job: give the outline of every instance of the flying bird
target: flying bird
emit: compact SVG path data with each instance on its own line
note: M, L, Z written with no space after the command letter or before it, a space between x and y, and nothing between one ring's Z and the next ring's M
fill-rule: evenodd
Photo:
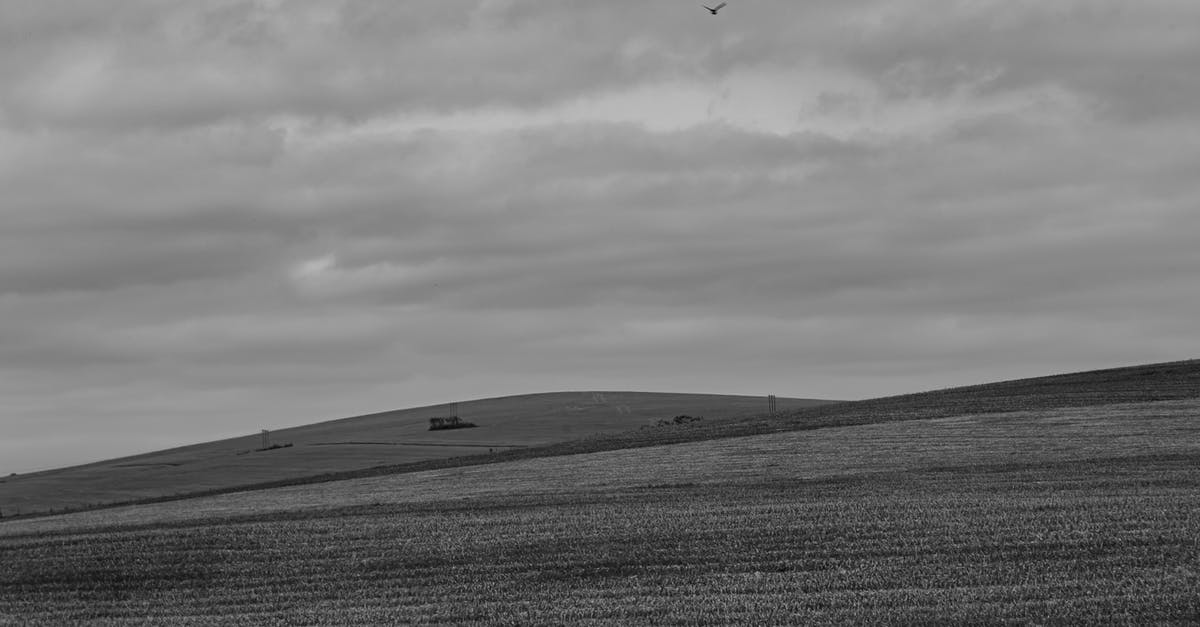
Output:
M709 11L713 15L717 15L718 11L722 8L726 6L727 2L722 2L713 7L709 7L703 4L702 6Z

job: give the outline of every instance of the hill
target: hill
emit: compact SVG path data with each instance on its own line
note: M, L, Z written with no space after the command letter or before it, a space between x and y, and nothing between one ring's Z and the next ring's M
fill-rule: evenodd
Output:
M698 425L650 429L587 441L605 446L628 439L635 447L376 476L1 523L0 615L50 624L84 621L490 624L920 624L1077 623L1192 624L1200 615L1200 520L1200 427L1196 361L989 384ZM758 433L654 445L653 438L695 437L712 430L766 429Z
M517 429L527 422L526 436L553 434L540 440L508 438L489 446L480 439L469 439L478 429L439 432L431 439L405 440L406 444L385 444L380 430L395 429L394 433L421 433L429 414L445 413L446 406L432 406L331 421L274 433L278 441L289 441L298 430L310 432L314 439L302 441L309 448L281 449L230 464L237 454L257 445L258 435L103 463L100 473L87 470L97 465L56 471L52 481L32 481L33 474L7 487L0 483L0 509L7 502L25 511L50 508L76 509L95 503L136 502L437 469L771 433L954 416L1200 398L1200 360L1186 360L1034 377L855 401L836 402L805 399L780 399L777 413L763 412L763 397L601 392L572 392L516 396L461 403L460 410L466 420L493 421ZM679 413L704 414L705 421L666 428L645 429L652 416L665 417ZM198 460L188 465L162 456L195 450ZM134 473L122 469L147 467L154 460L180 466L159 466L156 473ZM573 430L561 430L562 416L578 416ZM309 454L308 463L289 463L289 457ZM203 459L213 460L217 467L205 467Z
M1200 398L1200 360L1186 360L1035 377L794 409L770 414L763 413L695 424L686 429L648 433L624 433L601 439L606 447L619 448L787 431L1004 412L1031 411Z
M454 405L426 406L345 418L273 431L268 435L273 448L265 450L260 434L193 445L61 469L0 478L0 513L32 513L226 490L249 484L284 483L309 477L363 470L375 467L427 463L462 456L482 456L604 434L619 433L682 414L721 420L766 409L765 397L704 394L590 391L533 394L463 401ZM456 411L463 420L476 424L476 428L429 431L429 418ZM832 402L807 399L779 398L776 404L782 411Z
M1027 378L856 401L816 403L789 409L781 403L779 411L772 413L751 411L672 427L607 432L536 446L508 449L481 456L444 457L348 471L295 477L284 480L238 486L234 490L256 489L513 461L527 459L629 449L775 433L1008 412L1043 412L1057 409L1091 407L1200 398L1200 360L1188 360ZM208 492L215 494L233 490L221 489Z

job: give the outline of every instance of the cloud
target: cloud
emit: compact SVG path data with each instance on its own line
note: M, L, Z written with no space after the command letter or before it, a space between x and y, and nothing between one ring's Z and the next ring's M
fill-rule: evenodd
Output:
M390 113L464 111L488 106L537 107L673 80L711 80L745 71L828 68L879 84L893 100L938 96L990 76L997 91L1051 83L1105 103L1115 115L1183 113L1197 95L1186 77L1196 47L1187 26L1199 10L1183 1L1155 0L1136 10L1116 0L1046 3L980 2L918 2L899 7L876 1L807 3L803 8L754 2L717 20L685 15L671 2L638 6L636 21L618 7L584 2L560 2L551 7L456 0L435 5L391 2L328 2L126 3L102 13L49 1L7 17L8 62L3 65L8 116L25 124L88 127L169 127L293 116L359 121Z
M516 0L412 2L126 2L106 8L49 0L0 7L0 189L0 427L29 438L125 430L197 440L206 421L223 434L467 397L561 389L615 388L855 397L1050 372L1193 356L1197 216L1196 84L1189 69L1200 55L1194 5L1180 1L949 2L815 1L802 6L745 0L714 18L695 6ZM53 458L2 456L20 468L77 461L81 443Z

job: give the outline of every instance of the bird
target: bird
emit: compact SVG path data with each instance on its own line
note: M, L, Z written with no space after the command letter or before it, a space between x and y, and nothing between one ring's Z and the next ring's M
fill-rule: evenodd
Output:
M726 6L727 2L722 2L714 7L709 7L705 5L701 5L713 15L717 15L720 9Z

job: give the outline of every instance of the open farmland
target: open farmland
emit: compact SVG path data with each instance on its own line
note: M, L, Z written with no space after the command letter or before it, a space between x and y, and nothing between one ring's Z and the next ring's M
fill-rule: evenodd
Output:
M582 490L624 490L657 486L745 484L773 481L811 480L945 468L1023 464L1166 455L1200 455L1200 399L1044 411L975 415L768 434L467 466L308 484L77 513L38 519L14 520L0 524L0 535L27 531L137 524L173 524L205 518L286 513L298 510L531 494L569 495Z
M716 420L765 410L766 397L629 392L563 392L493 398L457 403L457 410L463 419L479 425L470 429L428 431L429 418L453 411L449 405L422 407L360 416L272 431L271 442L293 446L263 451L258 434L15 477L0 478L0 511L9 515L86 507L92 505L227 489L248 484L285 481L325 474L480 455L636 429L653 421L685 413ZM780 398L777 405L783 410L823 404L829 401Z
M0 537L0 550L8 567L0 575L0 615L27 624L61 624L72 621L296 624L399 623L544 623L767 624L895 622L1185 622L1200 619L1200 560L1195 513L1200 506L1198 456L1156 459L1092 460L1053 465L913 472L852 478L583 491L321 509L190 522Z
M1200 398L1200 360L1179 361L1037 377L856 401L798 408L771 414L758 414L696 424L687 429L668 431L619 433L582 444L568 443L557 448L576 446L582 451L595 446L618 448L710 439L763 433L979 414L1050 410Z
M1200 400L1190 398L969 413L745 436L372 477L0 523L0 559L12 567L0 574L0 616L49 625L75 620L287 623L653 623L660 624L930 622L1196 622L1200 614Z
M463 402L466 419L485 415L495 434L503 424L515 430L505 438L510 445L522 434L530 438L528 446L494 446L484 455L480 440L469 441L476 448L456 449L445 446L457 438L460 445L484 428L428 433L428 456L418 456L419 447L379 443L390 429L424 429L425 421L410 418L446 410L443 406L364 416L297 428L308 433L307 446L266 452L247 460L228 450L213 452L205 448L204 459L151 470L141 464L150 458L215 445L227 447L233 440L22 477L6 486L0 483L0 506L43 509L47 506L73 509L95 502L119 502L170 495L196 495L465 466L781 432L992 413L1036 411L1200 398L1200 359L1039 377L850 402L779 398L779 412L762 412L762 397L601 392L541 394L477 401L491 413ZM678 413L703 414L707 420L671 428L639 429L653 419ZM353 445L327 446L331 441L345 441L350 429L358 430ZM572 439L562 424L576 425ZM131 459L140 464L135 471L126 466ZM279 431L280 439L294 435L289 431ZM532 441L539 433L546 441ZM361 444L373 437L376 444Z

